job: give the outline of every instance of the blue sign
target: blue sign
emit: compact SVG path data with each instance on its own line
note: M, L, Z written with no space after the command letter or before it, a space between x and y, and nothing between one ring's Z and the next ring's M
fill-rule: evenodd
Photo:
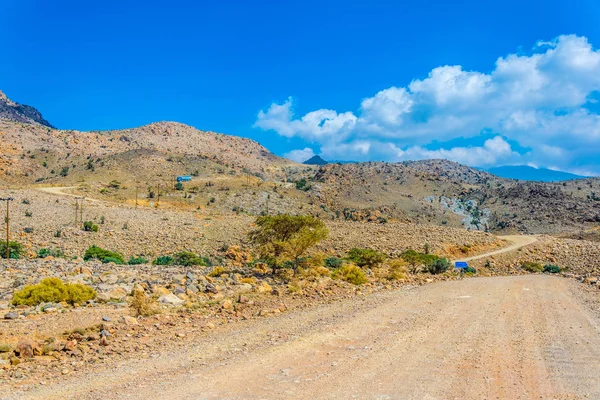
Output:
M462 262L459 261L455 262L455 268L462 269L466 269L468 266L467 262Z
M192 180L191 176L177 176L177 182L188 182Z

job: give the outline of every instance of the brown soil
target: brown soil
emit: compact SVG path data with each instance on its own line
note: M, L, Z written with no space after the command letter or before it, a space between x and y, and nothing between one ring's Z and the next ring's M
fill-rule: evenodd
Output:
M30 392L13 393L15 398L48 399L61 398L93 399L148 398L189 399L225 398L230 399L347 399L351 398L370 399L524 399L539 398L566 399L599 397L600 343L597 295L576 282L562 278L539 275L467 279L392 291L289 312L269 317L224 326L208 334L204 340L191 342L185 349L163 353L152 359L125 361L112 368L99 366L97 370L84 376L76 374L67 376L58 384L34 387Z

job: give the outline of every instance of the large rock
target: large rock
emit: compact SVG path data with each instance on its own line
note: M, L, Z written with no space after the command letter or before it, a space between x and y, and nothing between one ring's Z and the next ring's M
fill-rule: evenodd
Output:
M159 297L158 302L165 304L176 305L180 305L184 303L184 300L181 299L175 295L171 293L167 294L166 294Z

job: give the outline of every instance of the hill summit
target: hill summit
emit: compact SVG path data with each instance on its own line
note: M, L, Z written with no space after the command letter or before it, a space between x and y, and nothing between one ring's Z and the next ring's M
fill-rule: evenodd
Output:
M11 100L0 90L0 118L6 119L14 122L27 123L35 123L43 125L47 127L54 128L48 121L44 119L39 111L33 107L17 103Z
M318 155L316 155L303 162L303 164L308 165L326 165L329 163L326 161Z

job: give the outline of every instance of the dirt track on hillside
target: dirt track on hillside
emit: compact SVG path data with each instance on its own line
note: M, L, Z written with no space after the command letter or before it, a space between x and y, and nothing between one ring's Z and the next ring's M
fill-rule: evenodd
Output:
M512 242L513 244L498 250L461 259L456 261L472 261L497 255L513 251L525 246L535 243L539 238L535 235L507 235L505 236L498 236L498 238Z
M39 386L31 392L20 394L14 398L143 399L448 399L553 399L600 398L600 322L597 315L582 304L584 294L578 283L561 278L541 275L465 279L388 292L245 322L220 328L200 343L191 343L186 351L161 355L150 361L125 362L111 370L100 370L86 376L71 376L58 386Z

